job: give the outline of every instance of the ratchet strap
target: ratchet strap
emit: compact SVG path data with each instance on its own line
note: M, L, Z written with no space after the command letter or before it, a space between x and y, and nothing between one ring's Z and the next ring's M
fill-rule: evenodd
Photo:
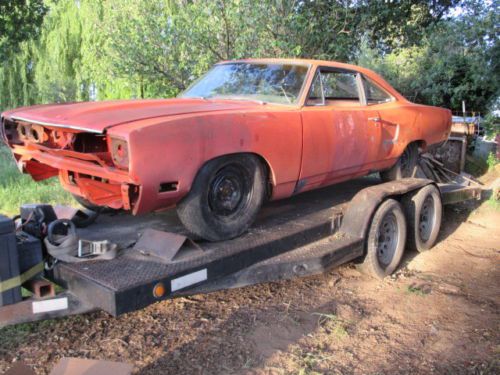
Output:
M75 224L71 221L66 219L59 219L49 224L47 237L45 237L44 242L48 253L54 258L60 261L68 263L75 263L96 260L108 260L113 259L117 256L118 250L118 245L105 241L86 241L80 240L76 232ZM63 235L54 233L63 225L66 229L66 234ZM91 250L82 252L82 244L85 242Z
M36 276L38 274L44 271L44 262L40 262L25 272L19 275L3 281L0 281L0 293L7 291L22 285L22 284Z

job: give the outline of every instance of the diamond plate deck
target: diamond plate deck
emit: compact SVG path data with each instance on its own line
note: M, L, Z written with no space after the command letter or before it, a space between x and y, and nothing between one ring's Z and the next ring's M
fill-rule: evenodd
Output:
M360 239L352 238L344 238L325 247L310 246L333 234L334 229L332 217L343 209L345 204L361 189L379 182L377 178L365 178L299 195L290 199L271 203L265 206L253 227L244 235L232 240L216 243L201 241L197 242L202 250L182 253L171 262L166 264L132 250L125 250L118 258L108 261L100 261L70 264L59 264L54 271L54 278L64 284L82 300L115 315L134 310L152 303L152 287L159 282L164 282L168 290L168 297L174 295L170 289L170 280L200 269L208 269L208 281L212 282L261 262L288 253L285 258L275 258L274 261L279 263L286 259L297 261L301 258L310 259L315 258L320 260L339 249L348 249L353 245L352 251L360 243ZM107 216L100 218L97 224L80 232L82 238L98 240L106 239L125 245L137 239L138 234L147 228L151 228L185 234L173 211L139 217L125 215Z

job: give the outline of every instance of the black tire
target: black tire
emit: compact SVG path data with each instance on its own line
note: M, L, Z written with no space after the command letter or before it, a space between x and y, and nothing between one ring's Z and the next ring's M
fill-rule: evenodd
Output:
M101 214L113 214L121 211L121 209L116 209L106 206L99 206L92 203L86 199L82 197L75 194L72 194L75 200L83 207L88 210Z
M74 198L79 204L85 208L95 212L100 212L103 208L103 207L96 205L92 203L86 199L78 195L74 194L72 194Z
M94 223L101 213L100 211L88 210L90 209L82 208L84 209L78 211L77 213L71 220L75 225L78 228L85 228L89 226Z
M257 157L250 154L239 154L226 156L215 159L205 164L198 173L188 194L177 206L177 212L181 221L188 230L195 235L210 241L220 241L234 238L245 232L254 221L266 194L266 175L264 167Z
M428 185L411 194L406 195L403 199L403 205L407 216L408 224L408 248L421 252L429 250L433 247L438 237L442 219L442 205L440 193L436 186L432 185Z
M376 278L381 279L393 273L399 265L403 255L406 241L406 219L401 204L397 201L393 199L387 199L378 208L371 221L365 245L365 256L361 263L356 266L360 271Z
M418 145L415 143L410 143L406 148L394 166L387 170L380 172L380 178L385 182L403 179L404 178L413 177L416 171L418 159Z

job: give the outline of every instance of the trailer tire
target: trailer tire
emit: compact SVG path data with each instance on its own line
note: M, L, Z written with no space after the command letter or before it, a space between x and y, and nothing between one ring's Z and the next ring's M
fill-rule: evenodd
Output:
M357 266L360 271L376 278L381 279L393 273L399 265L403 255L405 246L407 229L406 220L403 209L400 203L393 199L387 199L376 210L369 227L365 245L365 255L363 260Z
M428 185L415 192L405 196L402 201L407 216L408 224L408 248L421 252L429 250L433 247L438 237L442 219L442 205L440 193L437 187L433 185Z
M380 172L380 177L383 182L387 182L415 176L414 175L417 167L418 159L418 145L415 143L410 143L403 152L394 166L387 170Z
M257 216L266 194L266 175L264 167L258 158L251 154L235 154L221 157L207 162L199 171L188 194L177 206L177 213L184 226L194 235L210 241L218 241L227 240L238 236L247 230Z

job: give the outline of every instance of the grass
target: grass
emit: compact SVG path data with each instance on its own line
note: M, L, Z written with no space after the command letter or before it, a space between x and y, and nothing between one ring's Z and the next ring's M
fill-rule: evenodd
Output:
M38 182L33 181L30 176L19 172L11 155L9 150L4 146L0 146L0 213L5 215L12 216L18 214L20 205L28 203L39 203L76 205L76 203L70 194L62 189L57 178L52 178L44 181Z
M340 319L337 315L333 314L317 313L312 314L319 317L318 324L324 328L330 333L337 337L339 339L345 338L345 337L349 336L348 332L346 328L346 322Z
M407 285L406 293L408 294L412 294L420 296L425 296L429 293L424 290L418 287L419 286L410 285L408 287Z

